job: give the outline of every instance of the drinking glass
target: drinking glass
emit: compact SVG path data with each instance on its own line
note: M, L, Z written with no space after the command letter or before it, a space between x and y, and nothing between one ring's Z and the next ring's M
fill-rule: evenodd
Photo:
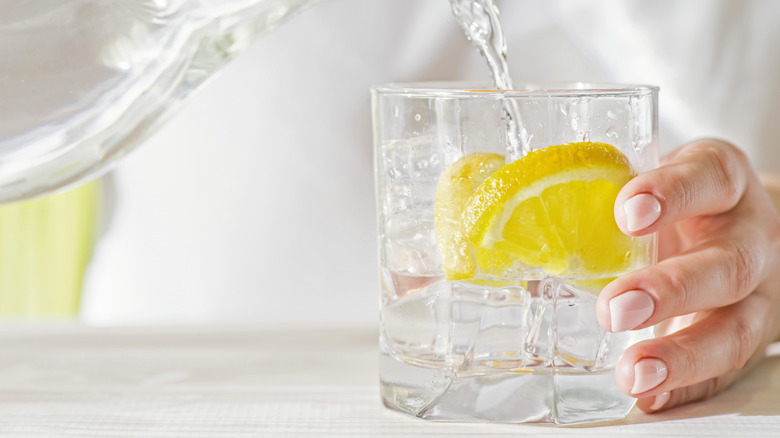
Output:
M605 284L621 274L656 262L656 235L631 238L620 233L614 221L613 206L619 186L603 194L590 180L557 187L554 183L580 179L576 171L568 172L579 152L557 164L541 154L554 146L569 151L604 150L608 159L582 156L584 169L610 167L609 160L626 161L632 175L657 167L657 87L592 84L527 84L515 90L490 90L482 84L450 83L387 84L372 88L376 193L381 294L380 357L381 395L386 406L424 419L452 421L532 422L567 424L618 419L626 416L636 401L619 390L613 377L616 361L627 346L652 337L652 328L612 334L599 327L595 313L596 297ZM566 268L558 269L549 260L549 244L524 258L477 247L473 212L491 211L480 202L491 202L492 197L474 195L510 181L523 193L549 193L522 178L555 173L558 165L565 171L544 182L570 197L545 220L562 217L561 242L609 230L611 238L630 244L628 248L589 236L595 244L581 250L594 260L618 260L586 275L588 261L568 260ZM578 217L582 223L596 223L597 232L576 224L566 227L566 217ZM504 171L504 180L493 176L524 160L526 172ZM515 207L507 204L503 220L507 219ZM531 223L524 231L542 227Z

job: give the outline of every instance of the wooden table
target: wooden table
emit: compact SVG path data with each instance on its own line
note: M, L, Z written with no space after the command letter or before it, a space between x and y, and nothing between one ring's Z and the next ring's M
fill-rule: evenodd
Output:
M654 416L635 411L622 421L592 426L559 427L535 425L436 423L416 419L384 408L378 394L377 361L377 330L372 327L172 327L134 327L106 328L90 327L74 322L21 323L0 321L0 437L143 437L354 436L569 436L730 436L780 436L780 356L769 357L745 379L714 399Z

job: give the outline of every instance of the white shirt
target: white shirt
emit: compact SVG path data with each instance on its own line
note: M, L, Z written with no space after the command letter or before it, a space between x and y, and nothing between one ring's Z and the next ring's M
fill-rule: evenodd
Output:
M264 36L202 89L181 113L120 165L108 181L106 227L88 272L82 315L94 323L244 321L275 323L369 323L377 321L379 294L373 186L370 84L394 81L489 79L487 67L453 20L446 0L325 0ZM660 145L664 151L700 136L723 137L746 149L757 169L780 172L776 122L780 116L780 3L772 0L641 0L569 1L499 0L511 74L517 84L527 80L639 83L660 85Z

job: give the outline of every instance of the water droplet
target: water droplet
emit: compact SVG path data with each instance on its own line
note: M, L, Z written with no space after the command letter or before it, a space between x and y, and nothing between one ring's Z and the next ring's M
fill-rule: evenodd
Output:
M632 148L636 151L638 152L643 148L644 144L642 141L641 137L636 133L632 136Z
M420 121L421 119L421 115L419 114L415 114L414 116L414 120L416 121Z
M400 112L398 106L395 106L394 104L392 111L394 117L398 117Z
M525 150L530 150L531 148L531 141L533 138L533 134L529 134L531 135L523 136L521 139L522 145Z

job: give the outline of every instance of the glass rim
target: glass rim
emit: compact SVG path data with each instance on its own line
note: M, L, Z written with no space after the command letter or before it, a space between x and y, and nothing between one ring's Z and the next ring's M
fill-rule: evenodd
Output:
M492 83L486 82L452 81L440 81L436 82L394 82L370 86L372 93L383 95L390 95L425 98L436 97L467 98L483 98L487 97L502 98L538 98L599 96L611 97L628 96L639 96L659 93L659 87L652 85L609 83L571 82L535 82L531 81L520 84L515 84L515 88L508 90L497 90Z

